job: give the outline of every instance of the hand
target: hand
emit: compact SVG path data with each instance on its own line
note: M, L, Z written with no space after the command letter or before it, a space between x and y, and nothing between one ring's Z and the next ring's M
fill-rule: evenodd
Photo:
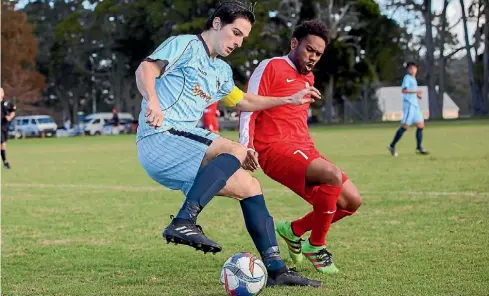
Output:
M259 167L258 157L258 153L254 150L250 148L249 148L247 152L247 155L242 165L242 168L246 170L248 170L252 172L256 171Z
M417 97L420 101L422 98L422 94L423 94L422 90L417 90L416 95L417 93Z
M145 115L146 119L146 124L147 122L149 126L157 128L161 126L163 124L164 116L164 115L158 102L158 100L148 100L148 102Z
M319 91L314 87L308 87L298 92L290 97L290 104L299 105L305 104L308 103L314 103L316 98L317 99L321 99L321 95Z

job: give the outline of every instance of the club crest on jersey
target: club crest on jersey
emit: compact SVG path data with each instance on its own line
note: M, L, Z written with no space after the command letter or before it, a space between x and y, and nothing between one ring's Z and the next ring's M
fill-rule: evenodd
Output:
M197 67L198 70L202 75L207 76L207 73L201 69Z
M192 90L192 92L195 96L199 96L201 98L205 100L203 101L209 102L211 100L211 96L207 94L204 90L202 90L199 84L195 84Z
M219 80L217 80L216 83L217 91L219 91L221 84Z

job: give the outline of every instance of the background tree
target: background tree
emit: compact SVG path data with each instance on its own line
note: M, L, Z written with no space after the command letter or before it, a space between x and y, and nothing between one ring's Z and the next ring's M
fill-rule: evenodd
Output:
M455 24L447 16L448 7L461 1L444 0L442 9L434 10L430 1L414 0L393 1L387 8L405 12L406 22L399 23L384 13L374 0L330 0L326 1L272 0L257 3L255 12L257 20L250 35L241 48L224 60L232 66L236 84L244 88L250 75L262 59L288 54L293 28L303 20L319 18L326 22L330 28L331 41L322 59L315 70L316 84L323 93L323 99L312 106L327 121L332 122L334 113L337 120L367 120L378 119L379 113L375 92L378 87L399 84L405 72L404 63L408 60L418 61L421 65L419 83L429 85L430 112L434 117L441 116L444 89L464 97L468 94L463 86L465 82L455 72L466 71L469 62L465 59L461 62L454 59L466 49L464 44L460 45L453 31ZM76 112L108 111L113 108L138 115L141 97L135 85L134 72L141 61L171 35L200 33L206 21L214 11L216 0L89 0L39 0L29 3L22 9L34 25L34 33L38 41L37 70L48 78L48 87L44 94L44 105L76 121ZM475 21L478 28L468 49L476 52L472 57L473 71L473 81L480 94L487 93L487 51L481 51L487 47L486 0L472 0L466 21ZM486 99L479 99L479 106L487 106Z
M1 36L2 40L1 60L2 86L5 90L6 98L14 98L15 102L19 108L25 110L26 112L33 111L33 105L38 102L41 93L45 88L45 77L36 70L36 58L38 51L37 42L33 34L33 28L27 21L27 17L25 13L18 11L14 11L13 3L8 2L2 3L2 31Z

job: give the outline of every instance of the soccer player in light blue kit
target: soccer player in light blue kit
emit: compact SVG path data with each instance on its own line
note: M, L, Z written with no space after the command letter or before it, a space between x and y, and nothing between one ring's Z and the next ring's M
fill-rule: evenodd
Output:
M422 91L418 89L416 78L417 70L418 69L417 64L413 62L409 62L407 65L407 73L405 76L402 83L403 103L403 117L401 121L401 126L397 131L392 142L388 147L389 150L394 157L398 156L395 146L410 125L415 124L417 128L416 135L417 145L416 150L417 154L426 155L430 153L422 148L422 141L424 125L424 120L422 112L417 101L422 99Z
M268 274L268 286L283 285L320 286L321 282L308 279L296 272L287 268L280 256L273 221L267 209L259 182L241 167L247 154L246 147L196 126L206 107L221 99L227 106L233 106L242 111L256 111L287 104L303 104L311 102L320 97L319 91L311 86L289 97L278 98L253 95L244 93L235 86L230 66L217 57L226 56L242 45L243 39L248 36L255 19L252 6L235 0L222 2L206 23L203 33L199 35L181 35L167 39L147 58L141 63L136 72L137 88L143 96L137 136L137 147L139 161L151 178L168 188L182 191L186 198L179 212L162 233L166 241L190 246L198 250L215 253L221 251L222 247L205 236L200 226L196 224L197 216L216 194L239 199L247 229L267 268Z

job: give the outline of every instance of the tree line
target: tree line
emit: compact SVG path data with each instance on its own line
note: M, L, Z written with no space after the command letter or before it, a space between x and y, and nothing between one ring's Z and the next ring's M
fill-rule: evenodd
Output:
M375 90L382 86L400 85L406 60L420 63L419 83L428 85L430 114L432 118L440 118L442 114L444 91L468 98L467 106L473 116L488 114L489 68L489 21L489 0L459 0L460 7L467 7L458 21L448 20L447 9L453 0L444 0L441 11L436 11L429 0L393 0L384 7L371 0L330 0L324 1L272 0L258 2L255 12L257 19L251 34L240 49L224 60L232 66L236 83L243 87L260 60L287 53L293 28L303 20L320 18L329 26L331 42L315 70L316 86L322 91L324 99L315 103L314 107L325 121L333 121L331 108L341 111L347 103L365 99L375 105ZM88 2L79 0L37 0L17 9L15 1L2 3L2 84L8 97L15 98L20 110L26 113L44 111L76 122L78 112L106 111L113 108L134 114L138 114L141 98L135 85L134 72L140 62L164 40L172 35L199 32L216 5L216 1L208 0L92 0ZM464 26L465 42L461 43L453 30L459 22ZM360 119L373 120L379 114L374 106ZM453 66L466 68L467 76L462 78L458 73ZM393 19L393 15L401 11L405 17L405 22ZM467 28L470 22L475 23L475 34L470 33ZM457 58L465 52L462 64Z

